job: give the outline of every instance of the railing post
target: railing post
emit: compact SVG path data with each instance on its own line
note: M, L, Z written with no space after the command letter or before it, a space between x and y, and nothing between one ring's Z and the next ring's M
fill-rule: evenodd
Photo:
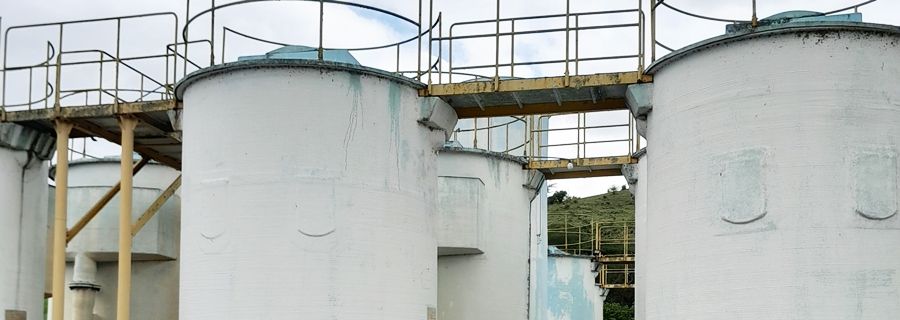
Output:
M56 68L55 72L56 74L54 96L54 112L58 115L61 111L60 90L61 92L61 69L62 65L63 45L63 36L64 28L62 24L60 24L59 33L59 47L57 51Z
M515 64L514 60L515 40L515 21L514 19L510 21L511 23L510 41L511 45L510 50L510 77L514 77L514 70Z
M416 37L417 41L417 59L416 80L421 80L421 79L422 43L421 44L422 38L422 0L418 0L418 13L417 17L418 25L418 32Z
M656 24L656 14L657 0L652 0L651 11L650 29L651 37L651 62L656 61L656 32L655 28Z
M187 72L189 56L188 54L189 46L188 44L189 40L189 31L190 9L190 0L186 0L185 17L186 21L184 29L184 39L185 44L184 57L185 59L183 69L183 76L186 76ZM174 48L176 53L175 58L175 67L173 77L178 77L174 74L177 74L177 43ZM177 42L177 36L176 38L176 44Z
M61 120L56 120L55 127L57 133L56 150L57 164L55 174L56 187L55 194L53 232L52 271L52 295L53 299L52 310L52 320L63 320L64 315L65 287L65 274L66 264L65 257L67 218L68 172L68 140L74 124Z
M116 62L115 71L115 87L114 106L114 110L119 113L119 86L120 76L119 74L121 61L120 57L121 41L121 18L117 18L116 45L116 54L115 58Z
M438 83L441 84L442 82L442 74L443 68L442 70L443 65L442 60L442 45L443 41L442 30L442 12L439 12L438 19L439 38L438 47L439 52L438 55L438 59L437 63L438 67Z
M319 2L320 6L319 15L319 40L317 53L317 57L319 61L324 61L323 36L324 14L324 1L320 0ZM421 33L421 26L420 31ZM421 7L421 3L420 6Z
M494 91L499 91L499 49L500 17L500 0L496 0L496 9L495 32L495 66L494 87Z
M642 13L643 5L643 0L638 0L638 11L637 15L638 19L638 68L638 74L639 80L643 74L643 66L644 62L643 49L644 42L643 37L644 32L643 29L643 11Z
M432 51L433 27L432 29L433 21L433 0L429 0L429 25L428 23L429 28L428 35L429 33L428 40L428 63L427 68L428 78L427 82L429 91L431 90L432 80Z
M579 29L580 31L579 24L579 16L581 15L576 14L575 17L575 75L579 75Z
M564 82L564 86L569 87L569 67L570 35L570 0L566 0L566 11L565 42L565 70L564 74L565 78Z
M210 66L214 66L214 55L215 49L214 51L215 31L214 33L215 27L215 12L216 2L215 0L211 0L211 7L212 9L210 13L211 14L210 35L211 48L210 53ZM185 46L188 46L190 44L185 43ZM223 35L224 38L224 32Z

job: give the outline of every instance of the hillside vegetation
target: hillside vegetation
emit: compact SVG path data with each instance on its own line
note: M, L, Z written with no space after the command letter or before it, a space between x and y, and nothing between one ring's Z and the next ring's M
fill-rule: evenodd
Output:
M610 188L608 193L582 198L578 198L565 196L565 191L558 191L548 198L548 237L549 243L571 253L590 254L593 233L591 227L592 222L598 222L604 227L602 233L603 239L621 239L624 231L621 227L627 222L634 222L634 201L630 192L623 188ZM621 253L624 248L616 248L621 246L610 246L604 245L603 251L608 254ZM633 236L633 229L629 225L629 237Z

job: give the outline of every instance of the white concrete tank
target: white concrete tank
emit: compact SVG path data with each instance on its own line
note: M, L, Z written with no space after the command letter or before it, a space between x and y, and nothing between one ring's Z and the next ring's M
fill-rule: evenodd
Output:
M55 143L52 135L42 133L17 125L0 123L0 315L13 319L40 319L43 315L43 310L47 237L47 226L48 164L46 160L51 156Z
M646 296L646 319L891 319L900 314L900 256L895 245L900 243L900 218L898 210L898 156L900 145L900 28L873 24L834 22L799 22L730 34L698 43L659 60L647 70L654 75L653 107L648 116L647 199L646 246L639 246L639 255L654 257L639 265L647 267L641 285Z
M190 75L178 85L178 95L184 100L183 207L190 214L183 217L181 261L181 319L434 319L437 303L437 250L434 226L437 173L437 151L457 121L452 109L441 101L418 97L419 84L393 74L356 65L296 59L260 59L218 65Z
M520 158L474 149L444 148L438 156L438 254L438 319L449 320L479 319L488 316L492 319L524 320L528 318L529 308L529 292L538 288L529 288L530 256L530 226L531 214L541 214L530 210L541 177L533 177L523 167L524 162ZM529 185L529 181L537 182Z
M120 199L117 194L85 227L67 246L66 294L65 315L67 319L112 319L116 317L116 294L118 269L118 216ZM181 214L180 209L180 196L176 192L143 227L133 240L132 290L131 319L178 319L178 256ZM120 160L116 158L86 159L71 162L69 172L68 218L69 230L109 190L120 180ZM134 177L132 221L136 221L157 198L180 174L177 170L151 161Z

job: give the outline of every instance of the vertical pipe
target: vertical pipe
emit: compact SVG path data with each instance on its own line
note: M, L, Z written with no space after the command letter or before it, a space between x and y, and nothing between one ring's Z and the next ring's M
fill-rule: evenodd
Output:
M319 61L323 61L324 59L323 39L324 17L324 1L320 0L319 2L320 6L319 15L319 43L317 53L318 57L317 57ZM420 6L421 7L421 3Z
M221 50L220 61L223 65L225 62L225 49L226 43L227 27L223 26L222 39Z
M65 259L67 216L68 160L68 141L73 125L67 121L56 120L55 127L57 133L56 150L57 164L54 179L56 183L54 210L53 237L52 268L52 295L53 299L52 310L52 320L63 320L65 295L65 273L66 263Z
M121 183L119 217L119 241L118 264L117 311L117 320L128 320L130 316L132 253L132 221L133 171L134 130L137 124L137 119L123 115L119 120L121 131L121 154L120 175Z
M487 144L485 149L489 151L493 151L491 140L492 130L493 132L492 123L492 118L488 117L487 120Z
M214 33L215 27L215 6L216 8L215 0L211 0L211 6L212 10L211 11L210 40L211 44L210 55L210 66L214 65L214 51L215 31ZM187 42L185 45L188 46ZM224 32L223 35L224 38Z
M514 58L514 51L515 45L514 47L515 35L515 20L511 20L511 27L510 38L511 42L510 55L510 77L514 77L514 65L515 67Z
M452 83L453 57L452 43L453 39L452 30L453 32L453 25L451 24L449 31L448 60L449 58L448 64L449 62L448 71L448 83Z
M564 230L563 228L564 234L564 250L568 250L568 213L565 213L564 216Z
M643 14L642 10L643 6L643 0L638 0L638 11L637 15L638 19L638 73L639 79L643 74L643 41Z
M438 83L441 84L442 82L442 65L443 67L442 58L442 45L443 41L442 30L442 12L439 12L438 19L439 36L438 49L439 51L437 65L438 63Z
M28 94L28 98L27 100L28 104L27 109L30 110L32 109L31 104L32 98L33 76L33 68L29 68L29 73Z
M656 59L656 32L655 28L656 24L656 14L657 0L653 0L653 4L651 6L651 18L650 22L651 42L651 62L654 62Z
M418 13L417 17L418 25L418 33L416 37L417 39L417 59L416 80L421 80L421 63L422 59L421 55L422 47L421 39L422 31L422 0L418 0Z
M97 93L98 97L98 105L103 103L102 102L102 96L103 76L103 72L104 56L102 52L98 53L99 57L100 64L99 66L98 89L99 89Z
M52 45L48 40L47 45L47 58L45 64L44 62L45 68L45 77L44 86L45 90L44 98L44 104L45 104L44 108L47 109L49 101L49 93L50 95L49 88L49 62L52 58L51 51Z
M756 0L752 0L752 13L751 26L754 28L758 26L758 23L756 9Z
M565 69L564 74L565 78L564 83L565 81L565 86L569 86L569 68L570 34L570 0L566 0L566 13L565 18L566 16L565 35Z
M495 34L495 65L494 88L495 91L499 91L499 49L500 17L500 0L496 0L496 11Z
M581 15L576 14L575 17L575 71L575 75L579 75L579 29L580 31L579 24L579 16Z
M63 43L63 34L64 28L61 23L59 26L59 37L57 57L56 66L56 71L55 69L56 77L55 82L56 86L54 92L54 110L58 115L61 110L60 94L61 88L61 69L63 49L62 45Z
M186 23L184 27L184 39L185 45L184 56L185 60L183 68L183 76L186 76L187 72L189 56L188 53L189 44L188 46L189 31L188 26L189 28L190 12L190 0L186 0L186 4L185 15ZM176 64L175 73L177 73L177 54L176 55ZM175 49L177 53L177 43ZM172 77L175 77L174 73Z
M428 34L429 32L428 41L428 66L427 64L428 72L428 88L430 92L432 81L432 51L433 27L432 29L433 23L433 0L429 0L429 29Z
M397 47L396 56L396 71L399 75L400 71L400 46L398 43Z
M0 39L0 43L3 43L3 67L0 71L2 74L2 89L0 89L0 121L4 120L5 110L5 100L6 96L5 92L6 84L6 47L5 42L6 38L2 38L4 39ZM0 17L0 31L2 31L2 17Z
M117 23L116 42L116 53L115 60L116 58L115 73L115 88L114 105L117 113L119 109L119 82L120 78L119 74L121 61L120 58L120 53L121 45L120 47L121 33L121 18L116 19Z

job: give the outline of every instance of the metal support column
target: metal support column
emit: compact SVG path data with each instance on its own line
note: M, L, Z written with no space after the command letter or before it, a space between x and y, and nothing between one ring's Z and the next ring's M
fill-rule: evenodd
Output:
M55 129L57 133L56 148L57 165L54 179L56 183L53 232L52 273L52 320L63 320L64 312L65 288L65 269L66 263L65 259L67 216L68 159L68 140L74 124L58 119L55 124Z
M118 284L117 297L117 320L129 320L130 314L132 239L132 219L131 215L133 191L133 170L134 130L137 125L137 119L127 116L121 116L119 120L121 131L121 159L120 176L121 182L119 220Z

